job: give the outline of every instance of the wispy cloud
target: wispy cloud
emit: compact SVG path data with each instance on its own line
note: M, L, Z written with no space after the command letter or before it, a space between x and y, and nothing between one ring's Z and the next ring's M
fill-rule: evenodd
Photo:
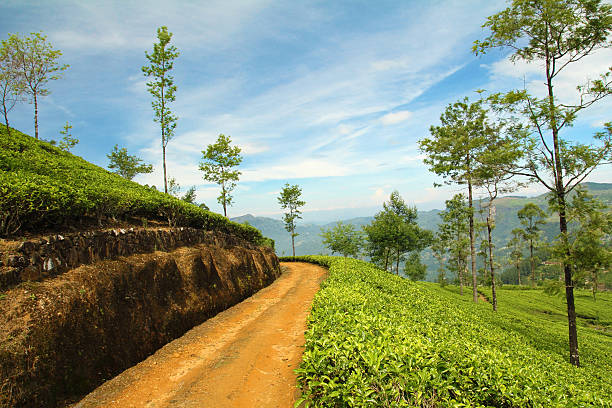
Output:
M270 0L152 1L144 8L141 3L112 0L102 3L71 0L33 6L18 2L0 8L0 23L12 32L45 31L71 67L65 88L54 88L55 106L49 98L48 123L72 114L90 124L81 130L81 145L101 161L116 142L155 165L155 173L140 176L137 181L162 186L161 155L158 124L154 123L150 100L140 68L145 62L144 51L152 48L157 27L167 25L180 52L173 74L178 88L176 102L170 106L179 119L174 138L169 142L167 154L169 174L185 187L197 186L198 198L214 206L218 188L204 181L198 167L202 151L222 133L231 136L234 143L242 148L244 158L240 188L235 191L238 212L266 212L277 205L268 192L277 191L284 182L304 184L310 210L378 205L396 187L412 202L440 201L452 195L451 189L422 190L437 178L427 172L416 142L427 135L447 103L480 87L492 90L520 87L524 75L529 87L541 86L537 67L487 59L490 75L464 79L479 62L470 52L471 42L483 34L480 27L486 16L503 9L504 0L447 0L436 2L274 2ZM576 84L607 67L612 56L608 50L560 78L557 93L562 99L574 97ZM582 115L589 125L600 124L611 109L608 101ZM24 121L31 122L29 105ZM60 128L54 121L50 129Z
M399 111L397 112L392 112L387 114L383 116L380 120L383 125L391 125L403 122L411 118L413 113L409 111Z

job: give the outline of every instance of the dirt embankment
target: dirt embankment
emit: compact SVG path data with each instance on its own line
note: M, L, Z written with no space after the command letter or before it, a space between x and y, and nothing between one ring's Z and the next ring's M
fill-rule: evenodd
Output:
M248 297L273 281L280 274L278 260L271 249L234 246L198 245L173 251L129 256L79 267L55 278L39 282L26 282L0 295L0 407L52 407L90 391L123 370L141 361L162 346L209 318Z
M147 359L104 384L77 404L73 408L94 408L98 407L115 408L163 407L268 408L283 408L292 407L299 393L296 387L296 376L293 370L299 366L302 357L307 316L314 296L327 272L324 268L315 265L300 263L288 263L282 276L269 286L247 299L191 330L180 338L168 344Z

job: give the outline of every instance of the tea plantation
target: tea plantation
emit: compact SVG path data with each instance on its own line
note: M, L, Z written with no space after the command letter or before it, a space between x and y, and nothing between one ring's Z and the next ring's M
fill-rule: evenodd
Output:
M329 266L329 276L315 298L309 319L304 358L297 374L306 406L336 407L350 406L355 407L557 407L612 406L612 336L602 328L582 325L579 332L582 367L576 368L567 362L567 330L561 319L550 313L561 313L559 299L551 299L537 291L499 291L499 313L492 312L489 303L474 304L469 297L460 297L452 288L419 282L415 283L389 274L365 262L342 257L298 257L298 260ZM609 319L610 296L601 296L596 306L609 311L599 314L600 321ZM529 305L525 301L509 306L515 301L507 292L519 299L524 292L537 297L537 302ZM584 303L582 298L577 307L580 315Z
M58 148L44 141L37 140L13 129L9 138L3 126L0 130L0 236L8 236L17 232L42 230L94 220L100 222L110 219L142 219L166 221L170 226L186 226L226 232L259 244L274 245L271 241L263 237L257 228L232 222L220 215L207 211L149 187L130 181Z

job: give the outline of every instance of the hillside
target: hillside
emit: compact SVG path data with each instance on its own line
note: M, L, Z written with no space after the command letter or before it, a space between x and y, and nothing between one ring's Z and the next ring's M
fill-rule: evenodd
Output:
M503 248L510 238L512 230L520 225L516 213L527 203L534 203L546 210L546 194L533 197L519 197L515 196L503 197L496 200L496 228L493 234L494 243L497 248ZM250 215L232 218L234 222L242 223L246 222L262 231L263 235L274 239L278 256L291 255L291 241L282 221L266 217L257 217ZM298 224L296 242L296 255L320 254L325 255L331 255L330 251L324 247L320 236L321 228L330 228L336 223L330 223L325 225L305 224ZM584 183L583 185L592 194L612 206L612 183ZM427 211L418 211L418 223L421 228L436 230L440 220L439 209ZM558 220L551 216L543 227L543 236L549 241L558 234ZM423 255L423 261L428 267L428 280L435 280L437 265L430 252L425 251ZM374 217L361 217L357 218L345 219L339 221L359 227L371 223ZM475 208L478 208L478 201Z
M171 226L186 226L226 232L257 243L266 243L265 239L256 228L231 222L221 215L206 211L149 187L132 182L56 147L15 130L8 136L5 128L0 128L0 237L18 234L104 226L122 222L144 225L149 221L164 222Z
M579 370L568 363L567 322L557 317L564 311L563 299L549 297L540 291L504 291L499 312L493 313L488 302L472 303L470 295L459 296L455 287L423 282L413 282L393 276L365 262L339 257L305 257L299 260L330 266L329 276L316 296L309 319L303 363L298 371L298 379L305 398L317 406L399 406L438 407L474 406L507 407L612 407L612 377L604 373L612 373L612 340L610 336L611 296L606 292L595 304L585 292L577 291L581 361ZM598 310L599 323L593 326L594 310ZM540 302L529 302L537 297Z

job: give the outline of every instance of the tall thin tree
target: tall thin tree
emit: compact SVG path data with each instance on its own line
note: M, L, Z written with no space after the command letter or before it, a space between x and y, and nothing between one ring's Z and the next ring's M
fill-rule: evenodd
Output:
M511 231L512 237L508 242L507 246L510 251L509 258L515 266L517 275L517 281L518 285L521 285L521 271L520 266L523 259L523 246L522 231L520 228L516 228Z
M157 37L159 42L154 44L152 54L145 52L146 57L149 61L150 65L142 67L142 71L146 77L152 77L151 81L146 83L148 91L153 97L152 105L154 112L154 121L160 123L164 182L164 192L168 194L168 188L166 158L166 148L170 139L173 137L178 117L172 113L169 107L170 103L175 101L175 93L177 88L174 82L174 78L169 74L173 67L173 61L180 54L174 46L169 45L173 33L169 33L165 25L157 29Z
M573 67L578 62L600 49L611 47L610 34L612 30L612 6L600 0L513 0L508 8L489 17L482 27L490 29L490 35L483 40L474 42L473 51L478 55L492 48L502 47L512 49L511 61L536 62L542 69L545 97L540 97L530 94L526 89L513 91L499 96L499 103L506 111L523 119L532 131L524 140L526 157L521 167L514 172L543 185L552 193L558 210L560 234L561 239L567 241L567 195L601 163L608 159L612 148L612 124L607 124L607 132L597 133L593 144L583 144L562 137L562 131L574 123L579 112L589 107L611 93L612 66L599 79L577 84L576 103L561 102L555 92L560 73ZM579 366L579 358L572 265L566 262L563 264L568 321L570 363Z
M491 146L490 133L495 130L489 127L486 111L483 107L483 101L470 102L467 97L447 106L440 118L441 126L430 126L431 138L426 138L419 141L420 150L427 156L424 160L431 171L445 178L447 183L454 183L467 186L468 191L469 223L470 252L472 279L472 287L473 301L478 302L475 243L473 193L474 188L478 186L479 180L476 173L479 166L479 156Z
M465 202L465 198L463 194L457 194L451 199L446 201L446 206L445 210L439 213L442 221L438 227L438 234L442 242L446 244L446 249L449 254L448 260L449 270L454 271L457 275L460 287L460 294L463 295L464 277L464 273L467 269L467 258L469 254L469 216L472 212Z
M58 60L63 53L58 50L54 50L51 44L47 41L47 37L39 33L31 33L31 37L20 38L18 35L11 35L9 40L15 44L17 61L23 80L25 93L31 96L35 110L34 114L35 134L35 138L39 140L38 113L38 98L49 95L50 91L46 86L49 81L59 79L64 71L70 66L66 64L61 65Z
M500 120L489 127L487 149L476 158L480 163L475 172L480 184L487 190L488 200L480 203L487 209L485 224L487 232L486 242L488 259L487 263L491 279L492 298L491 303L494 311L497 311L497 297L495 275L495 267L496 263L494 258L492 233L495 227L495 201L500 194L506 194L516 190L524 184L516 181L508 170L523 154L520 143L516 139L516 134L522 132L522 128Z
M287 182L280 193L280 195L277 199L282 208L289 211L283 215L283 220L285 223L285 228L291 235L292 249L293 257L295 257L295 238L298 234L295 232L296 226L296 220L302 218L301 215L300 207L302 207L307 203L300 199L302 191L299 185L290 185Z
M530 253L531 286L535 286L536 282L535 267L534 249L541 232L541 226L545 224L545 220L546 214L540 207L533 203L528 203L516 213L523 227L520 231L522 239L528 244Z
M10 136L10 129L8 117L8 113L13 109L17 102L25 100L24 92L25 90L25 85L17 57L17 36L12 36L7 40L2 40L0 50L0 97L2 104L3 112L7 134Z

